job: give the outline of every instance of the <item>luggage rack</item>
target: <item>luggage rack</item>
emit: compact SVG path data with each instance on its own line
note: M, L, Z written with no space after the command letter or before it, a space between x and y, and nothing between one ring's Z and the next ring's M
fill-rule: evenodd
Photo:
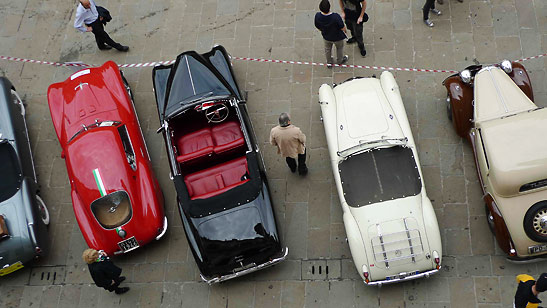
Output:
M423 255L423 247L419 230L415 229L410 229L407 222L407 218L403 218L404 230L396 232L384 234L381 229L380 224L376 224L377 236L372 238L371 242L373 250L375 261L379 263L384 263L386 268L389 268L392 263L399 261L403 261L407 260L413 263L415 263L418 258Z

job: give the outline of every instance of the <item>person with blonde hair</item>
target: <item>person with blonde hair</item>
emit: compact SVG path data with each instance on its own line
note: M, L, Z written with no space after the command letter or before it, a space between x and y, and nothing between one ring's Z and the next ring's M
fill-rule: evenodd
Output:
M83 253L82 258L88 265L89 271L93 280L98 287L101 287L111 292L115 292L117 294L122 294L126 292L131 288L125 287L120 288L119 286L126 278L121 276L122 269L113 264L113 263L103 250L99 251L90 248L85 250Z

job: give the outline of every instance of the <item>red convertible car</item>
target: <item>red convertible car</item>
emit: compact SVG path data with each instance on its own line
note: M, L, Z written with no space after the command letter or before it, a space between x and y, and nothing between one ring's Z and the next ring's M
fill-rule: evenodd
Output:
M165 233L167 226L167 220L164 213L164 201L162 193L152 169L150 159L134 108L131 91L128 84L114 62L110 61L100 67L81 70L75 73L63 82L52 84L48 90L48 102L55 130L62 148L61 156L65 159L71 186L71 195L76 218L83 235L89 247L99 250L103 250L109 255L129 252L155 239L160 239Z

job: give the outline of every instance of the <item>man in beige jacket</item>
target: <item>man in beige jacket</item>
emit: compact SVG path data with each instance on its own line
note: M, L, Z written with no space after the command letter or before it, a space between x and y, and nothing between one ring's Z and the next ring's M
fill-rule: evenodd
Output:
M282 113L279 117L279 125L273 128L270 133L270 143L278 148L278 154L279 154L286 158L286 162L292 173L296 172L297 166L296 157L298 160L298 170L300 175L306 175L308 171L305 161L306 159L306 149L305 147L306 137L299 128L291 124L290 118L287 113Z

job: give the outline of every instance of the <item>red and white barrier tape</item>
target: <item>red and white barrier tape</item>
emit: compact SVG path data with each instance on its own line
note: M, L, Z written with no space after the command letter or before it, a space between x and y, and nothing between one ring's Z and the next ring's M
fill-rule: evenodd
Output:
M333 67L355 68L364 69L383 70L398 71L421 72L446 73L457 73L460 71L451 70L429 69L408 68L404 68L380 66L359 65L341 64L334 64ZM95 65L70 62L64 63L36 60L5 56L0 55L0 60L51 65L54 66L81 67L90 67ZM323 66L327 66L327 64L314 62L300 61L294 61L270 59L254 58L232 56L231 58L235 60L271 63L293 64L302 65ZM170 60L166 61L151 62L132 64L125 64L117 65L121 68L130 68L151 67L159 65L166 65L173 64L176 60ZM547 56L547 54L542 54L517 60L514 62L521 62L533 59L535 59Z

